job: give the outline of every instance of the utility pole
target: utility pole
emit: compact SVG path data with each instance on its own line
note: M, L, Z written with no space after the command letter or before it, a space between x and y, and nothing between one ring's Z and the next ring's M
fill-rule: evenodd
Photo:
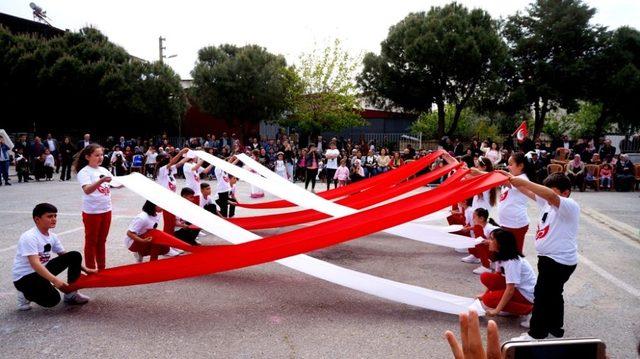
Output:
M163 42L166 41L166 38L163 38L161 35L159 38L159 61L162 65L164 57L163 53L163 49L164 50L167 48L163 46Z

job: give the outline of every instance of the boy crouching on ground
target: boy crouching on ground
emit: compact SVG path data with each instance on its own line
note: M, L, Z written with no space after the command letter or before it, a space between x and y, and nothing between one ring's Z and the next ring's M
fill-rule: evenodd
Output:
M77 251L66 252L55 234L50 232L57 224L57 207L47 203L39 203L33 210L32 214L35 226L21 235L17 247L17 251L13 267L13 277L14 285L18 291L18 310L31 310L30 302L32 301L44 307L52 307L60 303L60 295L58 290L65 292L65 287L74 282L80 277L81 270L87 273L96 273L97 270L88 269L82 265L82 255ZM86 304L90 298L75 291L64 294L64 302L71 305L79 305ZM67 282L55 277L67 268ZM57 253L57 257L51 259L51 252Z

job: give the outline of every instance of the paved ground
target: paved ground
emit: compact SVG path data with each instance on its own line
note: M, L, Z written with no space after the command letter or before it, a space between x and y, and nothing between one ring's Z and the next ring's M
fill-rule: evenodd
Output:
M35 308L29 312L15 311L15 291L11 282L11 267L19 234L31 226L30 211L35 203L43 201L54 203L60 210L57 231L68 250L81 250L83 241L80 208L80 190L77 183L50 182L0 187L0 357L8 358L64 357L79 358L93 355L106 358L139 357L285 357L289 358L350 357L451 357L442 334L447 329L457 330L457 317L386 301L315 279L275 264L270 264L214 275L142 286L84 290L93 300L84 307ZM634 350L640 336L640 242L616 231L584 214L580 228L580 265L566 287L566 335L575 337L594 336L605 340L612 358L636 357ZM483 289L471 270L475 267L459 262L461 255L449 249L427 245L386 235L378 234L312 253L316 257L350 268L408 283L470 297ZM108 241L108 267L133 262L133 258L122 243L128 223L144 202L127 189L113 191L114 217ZM583 206L637 228L640 209L639 193L576 193L575 197ZM502 338L507 339L522 332L517 318L497 318ZM533 242L528 240L525 251L530 262L535 265ZM249 186L240 184L240 198L248 198ZM208 243L219 243L219 239L209 236L202 239ZM533 219L537 212L532 204L530 213ZM254 212L240 210L239 215L250 215ZM260 235L269 235L277 231L262 231Z

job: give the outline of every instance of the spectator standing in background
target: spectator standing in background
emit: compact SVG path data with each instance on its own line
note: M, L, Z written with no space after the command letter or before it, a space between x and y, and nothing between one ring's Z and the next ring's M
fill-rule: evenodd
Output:
M330 147L325 153L326 163L325 170L327 186L327 190L329 190L331 182L334 182L334 188L337 188L338 184L337 179L334 179L335 174L338 167L338 160L340 153L337 147L335 142L330 142Z
M76 151L75 147L72 144L69 137L65 135L65 137L59 148L60 157L61 173L60 180L63 181L71 179L71 167L74 155Z
M90 135L91 134L84 134L83 138L84 139L79 141L76 147L77 150L79 151L83 149L91 144Z
M58 173L60 168L59 152L59 148L57 139L53 138L51 133L48 133L44 143L45 148L49 150L51 155L53 155L55 162L55 172Z
M4 143L4 138L0 136L0 185L2 185L2 181L4 181L4 184L8 186L12 184L9 181L9 175L8 173L10 160L9 153L10 149L8 145Z

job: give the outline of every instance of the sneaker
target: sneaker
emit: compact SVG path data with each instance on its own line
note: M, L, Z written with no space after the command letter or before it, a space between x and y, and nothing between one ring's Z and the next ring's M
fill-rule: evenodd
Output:
M464 248L455 248L455 250L454 248L455 252L460 253L468 253L468 249Z
M531 314L529 314L524 316L523 317L523 321L520 322L520 325L521 327L529 329L530 327Z
M137 263L141 263L143 260L143 256L138 253L139 252L134 252L133 255Z
M490 273L494 272L490 269L483 266L479 266L479 267L473 270L473 273L479 275L485 273Z
M18 310L22 311L26 311L31 309L30 301L26 299L23 293L19 291L17 297L17 306Z
M166 253L165 256L170 257L178 256L185 252L184 251L179 249L174 248L170 248L169 250L170 251Z
M478 258L471 254L467 256L462 258L461 261L465 263L468 263L477 264L481 262Z
M73 292L69 293L68 293L64 295L64 302L69 305L83 305L89 302L90 298L76 291Z

